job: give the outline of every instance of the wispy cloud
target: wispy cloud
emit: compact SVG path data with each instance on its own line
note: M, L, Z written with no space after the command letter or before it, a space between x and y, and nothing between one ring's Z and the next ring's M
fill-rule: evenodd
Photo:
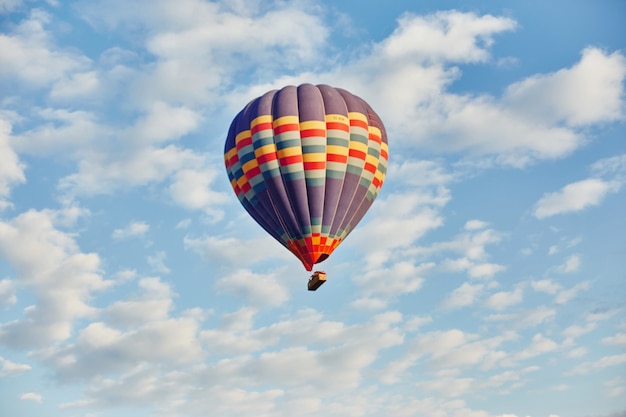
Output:
M150 230L150 226L146 223L141 221L131 221L126 227L122 228L115 229L112 234L113 239L123 239L131 237L142 236L146 234Z

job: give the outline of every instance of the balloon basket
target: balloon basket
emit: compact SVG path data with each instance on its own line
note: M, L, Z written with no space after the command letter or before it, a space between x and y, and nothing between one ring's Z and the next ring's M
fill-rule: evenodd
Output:
M322 285L326 282L326 273L322 271L315 271L308 281L308 290L311 291L315 291Z

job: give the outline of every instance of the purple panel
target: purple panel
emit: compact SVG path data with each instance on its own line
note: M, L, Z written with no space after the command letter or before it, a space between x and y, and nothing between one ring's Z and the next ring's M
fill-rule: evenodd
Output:
M297 221L297 225L296 229L306 235L310 232L310 218L306 185L304 178L285 180L286 176L284 172L282 178L288 196L291 209L295 215ZM298 116L298 105L297 88L293 86L287 86L275 94L273 105L272 112L274 120L284 116Z
M332 224L336 214L339 209L339 202L344 182L345 172L345 166L341 178L335 178L327 174L322 224L324 234L329 233ZM348 109L343 99L336 89L326 85L318 85L318 88L322 95L326 114L339 114L348 117Z
M266 186L266 190L259 199L270 215L279 221L285 232L291 239L297 240L302 237L298 227L298 223L291 208L288 196L281 177L279 176L273 176L264 178ZM272 104L276 91L272 91L255 100L250 108L250 112L244 120L247 125L247 128L242 127L243 131L250 128L250 124L255 118L265 115L271 115L271 110Z
M297 88L299 119L301 122L308 121L320 121L325 123L325 114L324 103L319 90L313 84L303 84ZM307 182L307 197L309 212L309 217L311 224L316 220L318 228L321 223L324 205L324 196L325 188L323 184L317 185L313 185ZM306 153L305 148L302 153Z

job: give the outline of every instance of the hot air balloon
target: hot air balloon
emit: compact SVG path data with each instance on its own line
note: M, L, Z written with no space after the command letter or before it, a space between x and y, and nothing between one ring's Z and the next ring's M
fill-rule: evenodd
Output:
M257 223L301 261L307 271L312 271L314 265L325 260L350 233L362 218L377 196L384 181L388 162L388 145L386 131L380 118L365 101L345 90L324 85L303 84L270 91L248 103L232 121L225 144L224 157L226 170L233 189L244 208ZM317 271L309 281L309 289L314 290L326 280L325 272Z

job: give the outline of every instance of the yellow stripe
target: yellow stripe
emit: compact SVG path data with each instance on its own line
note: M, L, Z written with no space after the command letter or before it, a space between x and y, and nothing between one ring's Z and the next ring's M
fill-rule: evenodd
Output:
M287 124L299 124L299 121L298 116L283 116L273 121L273 127L275 128L282 125Z
M382 138L381 132L379 128L370 125L369 128L369 133L374 135L378 137L378 138Z
M349 152L349 147L337 145L327 145L327 152L328 154L347 155Z
M230 160L237 152L237 150L234 146L234 148L232 148L225 154L225 158L226 160Z
M322 153L306 153L304 154L303 155L303 162L325 162L326 160L326 154Z
M303 130L314 129L318 129L325 130L326 128L326 121L311 120L309 121L300 122L300 129Z
M272 116L270 115L263 115L257 117L251 121L250 126L252 128L256 126L257 124L264 123L272 122Z
M258 166L256 159L252 159L244 164L242 167L244 173Z
M363 114L359 112L349 112L349 117L352 121L354 119L363 121L363 122L367 123L367 117Z
M382 151L385 151L387 154L388 156L388 144L384 142L381 142L381 154L382 156ZM380 159L386 160L389 158L380 157L382 158Z
M241 177L237 179L237 183L240 188L243 188L243 185L247 183L247 179L244 174Z
M351 142L350 140L350 149L354 149L357 150L367 153L368 147L368 145L361 142L352 140Z
M348 125L349 125L349 118L343 115L339 114L327 114L326 117L326 122L335 122L342 123Z
M375 156L368 154L365 159L366 163L369 163L377 167L378 166L378 162L379 160Z
M277 152L279 158L282 158L287 156L291 156L298 155L302 154L301 149L299 146L293 146L295 147L290 147L282 149Z
M250 131L251 130L245 130L236 135L235 140L236 143L243 139L247 138L251 136Z
M272 143L263 146L256 149L255 152L256 157L276 152L276 145Z

